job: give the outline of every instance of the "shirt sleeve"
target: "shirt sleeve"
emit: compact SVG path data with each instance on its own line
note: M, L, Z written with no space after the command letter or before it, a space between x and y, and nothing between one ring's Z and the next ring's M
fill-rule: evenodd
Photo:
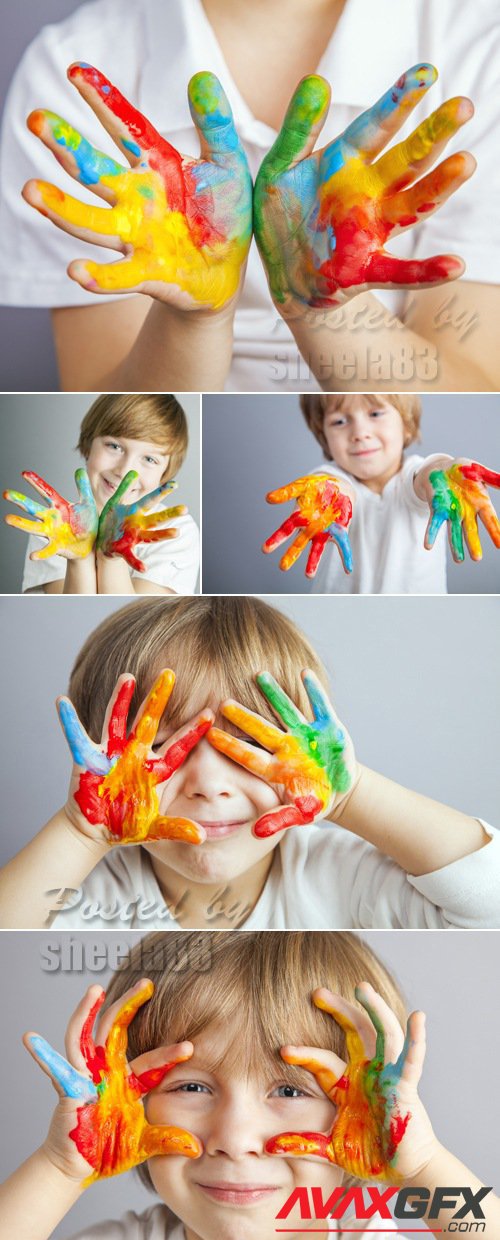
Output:
M31 591L41 592L46 583L65 578L67 562L65 558L56 554L41 560L31 560L30 556L32 552L43 548L47 543L45 539L32 535L28 538L28 544L25 559L22 584L22 592Z
M107 1220L85 1229L72 1236L70 1240L184 1240L184 1234L182 1226L174 1217L168 1208L163 1205L154 1205L139 1215L133 1211L129 1211L119 1220Z

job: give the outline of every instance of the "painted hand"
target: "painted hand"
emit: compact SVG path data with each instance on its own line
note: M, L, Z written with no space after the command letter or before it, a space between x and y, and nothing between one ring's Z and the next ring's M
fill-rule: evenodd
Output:
M380 154L437 77L437 70L426 64L411 67L372 107L355 119L339 137L317 152L312 149L327 116L331 93L325 79L313 75L303 79L292 97L281 132L259 169L254 192L254 230L274 300L281 308L295 305L327 308L341 304L362 291L382 287L430 287L458 277L465 270L462 260L448 253L421 261L397 259L384 249L388 240L432 214L474 172L475 162L468 153L455 154L427 172L450 139L473 114L473 105L466 97L447 100L405 140Z
M267 837L286 828L309 823L329 810L351 788L355 770L355 758L351 739L337 718L322 686L313 672L306 670L301 674L314 716L310 723L267 672L257 675L258 686L287 731L282 730L264 718L230 700L222 703L221 712L233 724L270 752L266 752L218 728L211 728L207 738L217 749L275 788L283 803L280 807L261 816L254 825L253 832L256 837Z
M347 1065L332 1052L310 1047L283 1047L281 1053L285 1062L309 1070L338 1109L331 1133L282 1133L266 1143L266 1153L290 1156L320 1156L341 1167L348 1173L364 1179L381 1179L396 1183L415 1175L430 1159L435 1141L430 1122L417 1094L425 1055L425 1016L419 1011L409 1017L405 1039L397 1019L380 995L366 982L354 991L365 1012L326 989L318 989L312 996L316 1007L332 1016L345 1033L348 1058Z
M213 715L209 710L203 711L153 753L152 749L159 725L173 689L176 675L166 668L160 673L138 713L131 731L127 738L127 719L135 688L135 678L129 675L120 676L108 707L100 747L90 739L81 724L72 703L65 697L58 699L58 711L62 727L74 760L70 799L67 809L71 819L92 838L112 844L134 844L143 840L172 839L198 844L206 838L204 830L189 819L161 815L157 788L168 781L211 726Z
M178 529L163 525L164 523L186 513L188 509L182 504L147 515L147 510L161 498L176 488L177 484L172 481L162 485L131 505L121 504L120 500L139 475L134 471L129 471L105 505L100 516L96 545L96 549L108 557L121 556L132 568L144 573L146 565L135 555L134 550L138 543L149 543L178 537Z
M425 536L424 546L431 550L442 525L448 523L450 547L455 562L464 561L464 534L467 548L472 559L477 561L483 557L477 522L480 517L495 546L500 549L500 523L488 494L487 486L500 487L500 475L473 461L455 461L449 468L432 470L429 475L429 500L431 512Z
M23 471L22 475L38 492L49 500L49 507L12 490L4 491L4 498L13 503L29 514L30 519L8 514L5 518L6 523L25 532L48 539L47 544L42 548L31 553L31 560L43 559L58 553L67 559L75 559L87 557L94 548L98 524L98 515L88 475L85 469L81 468L74 473L80 502L71 504L33 471Z
M272 552L298 529L299 533L281 559L280 568L286 571L297 561L307 543L311 542L305 573L308 578L314 578L327 543L331 540L337 545L345 573L350 573L352 569L352 555L348 530L352 515L352 504L350 498L341 492L339 480L328 474L313 474L298 479L288 485L268 493L266 498L269 503L280 503L297 499L297 508L265 542L262 549L266 553Z
M192 1044L187 1042L150 1052L132 1063L127 1060L128 1027L139 1008L149 1000L154 990L153 982L144 980L122 997L103 1017L99 1034L102 1041L95 1043L92 1034L95 1021L106 997L101 988L91 987L75 1015L79 1036L70 1024L67 1041L70 1063L37 1034L25 1035L25 1044L33 1057L51 1079L61 1099L74 1100L75 1105L61 1103L52 1125L52 1143L56 1160L81 1177L87 1171L84 1186L127 1170L156 1155L175 1155L196 1158L203 1152L198 1139L189 1132L172 1126L152 1125L146 1121L142 1098L159 1084L174 1066L189 1059L193 1052ZM67 1136L73 1141L80 1158L67 1149ZM70 1121L75 1126L67 1133Z
M196 74L189 83L188 93L190 112L200 138L201 158L182 157L96 68L78 63L69 67L68 77L97 116L131 167L127 167L97 150L61 117L44 110L32 112L27 126L44 142L67 172L108 204L108 209L82 203L47 182L32 180L22 190L26 200L63 230L78 238L122 252L123 261L101 264L81 259L71 263L67 273L81 286L96 293L142 292L183 309L219 309L236 294L251 238L252 183L244 151L236 132L229 103L216 76L206 72Z

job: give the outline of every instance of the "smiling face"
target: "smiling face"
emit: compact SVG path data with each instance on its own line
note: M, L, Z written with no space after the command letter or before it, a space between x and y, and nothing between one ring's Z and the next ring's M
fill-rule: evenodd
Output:
M336 1110L310 1074L289 1067L276 1056L275 1064L265 1057L260 1073L233 1054L233 1030L212 1023L195 1039L193 1059L175 1067L145 1103L149 1123L179 1125L198 1135L205 1150L198 1160L162 1156L149 1161L150 1176L160 1197L184 1223L186 1240L261 1240L275 1234L276 1215L296 1187L321 1186L324 1199L342 1182L342 1171L321 1159L271 1157L265 1154L266 1141L283 1131L330 1131ZM290 1237L297 1224L290 1222ZM318 1225L312 1219L310 1229Z
M336 407L329 410L327 405L323 423L323 432L333 461L341 468L375 492L381 493L386 483L400 470L404 445L404 427L400 412L383 398L359 395L348 395Z
M156 861L191 881L208 884L229 881L264 863L277 845L282 833L266 839L258 839L252 835L252 827L259 816L281 804L278 795L273 788L213 748L205 738L197 744L183 764L163 787L160 798L160 813L193 819L206 830L207 840L196 848L179 841L147 842L143 845ZM186 720L199 710L198 699L186 703L183 713ZM220 703L210 695L208 684L203 706L209 705L217 713ZM155 747L159 747L169 735L169 727L160 725ZM220 717L218 723L227 728L227 721ZM204 697L202 688L199 701Z
M127 473L131 470L137 471L138 477L126 494L124 503L132 504L159 486L168 467L169 456L165 449L152 442L135 440L119 436L106 435L93 438L86 464L92 489L98 510L102 509Z

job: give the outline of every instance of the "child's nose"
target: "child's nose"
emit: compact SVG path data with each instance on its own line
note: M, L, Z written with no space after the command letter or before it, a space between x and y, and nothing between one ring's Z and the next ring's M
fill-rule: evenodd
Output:
M223 1154L232 1159L242 1159L249 1154L262 1156L266 1141L273 1133L265 1130L262 1117L254 1104L232 1097L229 1099L221 1100L211 1117L209 1137L204 1142L206 1154L213 1156Z
M234 764L219 753L205 740L201 740L191 753L181 769L184 775L183 790L185 795L192 798L199 797L231 796L235 792L237 777L237 767L233 771Z

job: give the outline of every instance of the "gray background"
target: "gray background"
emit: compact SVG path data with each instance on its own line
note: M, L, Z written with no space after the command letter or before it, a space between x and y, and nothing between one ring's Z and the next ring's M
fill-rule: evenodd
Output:
M0 385L6 391L19 389L19 375L23 376L24 388L28 391L51 391L57 389L59 384L50 323L50 314L47 309L0 308L1 372ZM22 4L8 5L8 18L2 24L2 37L0 41L0 105L2 112L8 86L24 51L43 25L62 20L81 6L81 0L43 0L42 7L39 0L22 0ZM25 347L29 340L29 350Z
M213 593L257 593L264 590L278 594L307 593L310 587L305 574L306 552L287 573L279 570L279 560L291 539L273 554L263 555L261 545L293 510L293 504L269 505L264 498L267 492L282 486L323 463L322 450L305 423L296 396L289 394L203 396L203 498L204 502L203 591ZM470 457L500 472L500 398L496 395L423 395L422 441L407 450L425 456L437 452ZM448 587L450 593L498 592L500 585L500 556L485 531L481 535L483 562L474 564L467 555L462 565L454 565L448 548ZM491 491L491 498L500 513L500 492ZM438 537L447 539L444 529Z
M275 604L304 630L329 670L336 709L352 735L359 760L404 785L499 826L500 664L498 657L500 598L443 598L305 598L298 596L265 600ZM66 800L70 768L68 750L57 721L54 699L67 688L70 668L83 641L99 622L123 604L119 598L56 596L33 596L0 600L0 648L3 660L3 692L2 735L4 829L1 836L0 863L18 851ZM29 777L20 780L20 761L29 754Z
M22 470L34 470L70 501L77 498L74 476L75 469L84 463L75 449L78 440L81 421L93 402L94 396L76 394L0 395L0 496L7 489L19 491L36 500L44 501L21 476ZM179 486L172 503L185 503L196 522L200 524L200 401L198 394L177 394L187 416L189 431L189 450L183 466L177 475ZM0 593L20 593L28 535L8 526L3 519L0 523ZM18 507L2 499L2 519L8 512L23 515Z
M500 1024L500 993L490 980L498 975L498 936L493 932L472 931L446 935L443 931L371 931L361 935L395 974L405 994L409 1009L420 1007L428 1013L428 1050L420 1093L432 1120L438 1139L497 1192L500 1187L498 1176L498 1114L500 1106L500 1070L493 1052L494 1036ZM12 994L12 978L16 977L16 1002L5 1003L0 1038L2 1063L9 1065L2 1082L3 1111L10 1119L1 1175L9 1174L43 1141L56 1097L48 1080L28 1056L20 1041L23 1031L35 1029L62 1051L65 1025L87 986L94 982L106 985L109 972L45 972L41 966L41 953L46 944L55 945L65 937L73 943L110 943L114 935L88 933L65 935L53 933L4 933L0 940L0 983L3 995ZM130 1172L107 1182L95 1184L53 1234L54 1238L67 1237L79 1229L107 1218L119 1217L128 1209L144 1210L154 1199ZM125 946L133 941L134 935L115 932L115 939Z

